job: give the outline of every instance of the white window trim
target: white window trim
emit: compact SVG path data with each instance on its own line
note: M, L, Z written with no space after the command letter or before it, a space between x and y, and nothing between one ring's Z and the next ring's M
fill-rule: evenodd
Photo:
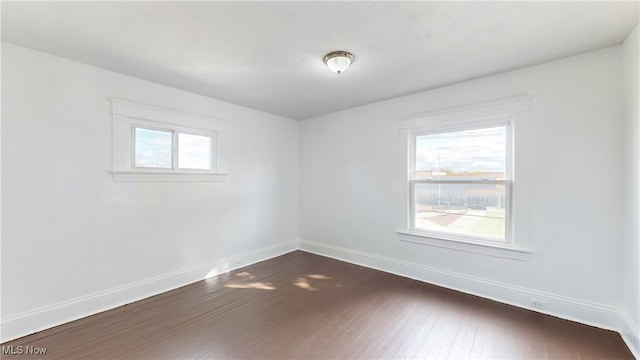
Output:
M397 224L398 237L402 241L422 244L475 253L524 261L528 260L532 247L530 233L530 173L529 160L533 147L531 136L522 136L530 130L530 110L531 96L520 96L507 99L415 115L398 121L398 149L399 157L398 168L399 180ZM478 121L481 125L484 121L496 118L510 118L511 149L510 154L513 166L510 176L511 183L510 216L510 228L506 230L510 235L510 242L485 241L473 239L468 239L463 236L442 236L413 229L412 213L411 178L413 163L413 134L424 128L436 129L440 127L452 129L459 125L463 127Z
M226 152L227 134L222 120L208 117L149 105L121 99L111 98L112 108L112 172L114 181L208 181L221 182L227 180L228 174L226 163ZM211 169L204 170L194 169L181 169L147 168L135 167L133 159L134 139L133 131L134 127L164 130L174 132L174 137L181 133L210 136L212 140L212 148ZM177 155L173 150L174 163Z
M398 237L401 241L426 245L467 252L492 256L496 257L527 261L530 256L530 250L521 249L510 246L502 246L498 244L486 244L474 242L466 242L459 240L450 240L425 236L410 232L398 231Z

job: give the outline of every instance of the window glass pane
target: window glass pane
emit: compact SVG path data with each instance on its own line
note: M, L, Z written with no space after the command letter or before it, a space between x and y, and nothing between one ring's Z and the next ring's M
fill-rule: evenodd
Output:
M135 127L135 167L158 168L172 168L172 133L168 131L155 130Z
M506 185L496 184L427 184L417 183L414 187L414 224L417 229L457 234L478 237L485 237L505 240L505 217Z
M445 181L450 180L504 179L506 170L506 125L479 129L420 135L416 136L415 170L414 179L428 179Z
M178 133L178 167L184 169L211 169L211 137L181 133Z

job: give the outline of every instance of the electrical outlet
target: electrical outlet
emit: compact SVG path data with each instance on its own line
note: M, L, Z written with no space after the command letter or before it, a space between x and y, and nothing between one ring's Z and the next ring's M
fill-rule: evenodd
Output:
M546 301L545 301L538 299L531 299L531 306L534 308L541 309L545 309L547 305Z
M233 260L232 262L232 266L235 268L241 267L242 265L242 261L240 260Z

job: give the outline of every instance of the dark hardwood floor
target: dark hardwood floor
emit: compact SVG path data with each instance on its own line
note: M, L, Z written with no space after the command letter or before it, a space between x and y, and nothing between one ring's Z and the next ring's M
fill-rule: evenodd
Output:
M632 359L632 355L617 333L568 321L374 270L298 251L124 306L31 335L2 345L29 346L47 349L45 359L351 359ZM4 356L3 359L39 358L35 356Z

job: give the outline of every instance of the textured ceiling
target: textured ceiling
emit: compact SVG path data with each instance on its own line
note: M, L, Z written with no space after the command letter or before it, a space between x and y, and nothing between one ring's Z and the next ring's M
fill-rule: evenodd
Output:
M302 119L339 110L345 106L352 107L569 56L621 43L638 22L639 2L257 2L12 2L2 1L2 40L136 77L294 119ZM349 50L357 57L352 67L342 75L332 74L322 63L323 55L334 50Z

